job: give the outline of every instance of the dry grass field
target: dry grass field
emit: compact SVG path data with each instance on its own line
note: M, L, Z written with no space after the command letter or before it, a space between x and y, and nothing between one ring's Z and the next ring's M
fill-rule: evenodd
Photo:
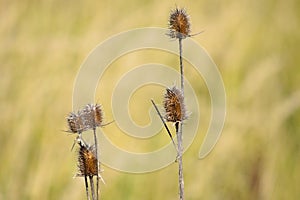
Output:
M199 131L192 145L184 154L185 195L187 200L210 199L273 199L300 199L300 55L300 2L295 0L237 1L157 1L134 0L122 1L65 1L51 0L34 1L0 0L0 170L0 199L54 199L85 199L84 183L82 179L73 177L76 172L76 151L70 152L74 137L60 131L67 129L65 117L72 109L72 99L73 85L80 66L91 51L101 42L118 33L136 28L150 27L166 27L170 10L176 5L185 7L191 16L193 32L206 31L193 39L207 50L218 67L223 78L227 97L227 113L225 125L221 137L213 151L203 161L196 158L210 119L210 105L209 94L202 79L193 79L192 73L187 73L187 77L201 92L197 94L201 108L201 119ZM177 163L157 171L144 174L122 173L103 165L106 185L101 185L101 199L143 200L177 200ZM113 85L132 66L149 62L162 62L177 66L177 58L163 61L159 57L165 52L152 52L148 50L126 55L118 60L112 65L125 67L120 70L113 70L101 81L97 91L96 100L104 106L106 121L113 120L110 101ZM149 142L130 138L117 131L117 124L105 127L105 132L117 145L130 151L143 151L155 148L169 142L167 136L156 137L156 141ZM148 123L149 119L140 117L147 115L150 104L144 102L145 97L150 100L151 96L141 91L134 94L135 104L130 104L132 118L141 124ZM154 94L157 102L162 90Z

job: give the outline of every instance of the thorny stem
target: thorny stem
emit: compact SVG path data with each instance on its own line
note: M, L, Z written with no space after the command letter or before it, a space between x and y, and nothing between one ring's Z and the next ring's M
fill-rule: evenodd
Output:
M93 128L94 137L94 141L96 150L96 154L97 166L97 178L96 187L97 191L96 195L97 199L96 197L97 200L99 199L99 165L98 150L98 144L97 139L96 128Z
M166 130L167 130L168 134L171 139L174 146L178 154L178 150L175 143L171 133L170 134L170 129L169 131L168 127L165 122L161 114L153 100L151 98L151 101L159 116L164 125Z
M89 176L91 188L92 198L92 200L95 200L95 191L94 187L93 176Z
M87 199L90 200L89 192L88 185L87 176L86 175L84 176L85 182L86 191Z
M184 187L183 168L183 163L182 159L183 149L183 140L182 135L183 125L182 120L184 119L181 119L181 123L178 122L174 125L176 125L176 130L178 149L178 156L179 178L179 190L180 200L184 200ZM182 57L182 38L179 37L179 51L180 65L181 83L181 90L183 98L184 98L184 73ZM184 102L184 99L183 100Z

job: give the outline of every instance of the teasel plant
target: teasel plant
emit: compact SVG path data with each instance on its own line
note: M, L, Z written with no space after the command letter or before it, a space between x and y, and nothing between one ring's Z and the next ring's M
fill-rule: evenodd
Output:
M151 101L155 109L164 125L165 129L166 129L168 134L172 141L177 152L176 162L178 162L178 173L179 179L178 177L179 185L179 199L182 200L184 199L184 189L183 170L182 153L183 155L182 138L182 129L179 128L183 126L182 125L183 121L187 119L188 117L186 110L186 107L184 103L184 97L181 90L179 89L175 86L171 87L173 88L166 88L166 91L164 95L163 105L164 111L164 117L161 113L157 107L154 101L151 99ZM174 124L175 126L177 142L177 147L174 141L173 137L166 123L166 122L170 122Z
M70 113L67 118L67 122L70 129L67 131L78 135L75 140L72 149L77 142L79 144L78 165L79 172L77 175L85 178L85 183L87 199L91 199L88 190L88 185L87 178L89 177L90 181L91 191L93 200L97 199L98 200L100 191L99 182L100 178L104 183L104 181L100 174L101 171L100 166L98 150L98 142L96 130L97 127L101 127L110 124L103 124L103 114L101 106L98 104L87 104L83 109L78 111L77 113L73 112ZM93 130L94 140L94 146L89 145L83 140L82 135L83 131ZM96 186L96 192L95 192L93 180L94 175L97 177Z
M90 182L91 191L92 197L93 200L97 198L95 195L95 192L93 178L94 176L98 176L98 170L97 168L98 164L98 160L96 156L96 150L95 145L92 146L83 141L83 139L77 136L76 141L79 146L77 163L78 171L76 175L76 177L84 177L85 181L85 187L86 191L87 199L90 199L89 189L88 185L88 181L87 178L89 178Z
M157 107L154 101L152 99L151 101L162 121L177 151L177 156L176 160L178 163L178 174L179 196L179 200L184 200L184 187L183 166L183 162L182 158L183 152L183 122L188 118L184 101L184 74L183 57L182 59L183 52L182 41L187 38L200 34L201 32L195 34L191 34L191 27L190 18L185 9L176 7L175 9L171 10L169 18L168 27L168 32L166 35L173 39L178 40L179 46L179 58L180 80L180 90L175 86L170 88L166 88L166 91L164 95L163 108L164 106L164 117L160 112ZM175 126L177 142L177 148L173 138L165 122L172 122Z

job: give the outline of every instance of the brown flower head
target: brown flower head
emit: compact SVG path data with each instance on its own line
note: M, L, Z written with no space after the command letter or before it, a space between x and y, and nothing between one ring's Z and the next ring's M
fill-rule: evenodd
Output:
M70 113L67 118L67 122L69 127L69 132L76 133L80 133L87 130L96 128L97 127L102 126L103 116L101 106L97 104L87 104L84 109L81 110L76 113Z
M80 116L80 114L77 114L72 112L68 115L67 120L67 121L69 128L69 130L67 131L74 133L82 133L80 132L84 131L84 125L82 120Z
M187 119L183 96L181 90L175 87L171 88L172 89L167 88L164 97L164 102L163 102L165 110L165 118L167 122L175 122L182 121L186 119Z
M171 11L169 19L169 31L168 35L172 38L178 38L183 39L190 36L190 19L185 9L175 8L175 9Z
M88 129L92 129L98 127L102 125L103 118L102 109L101 111L101 106L97 104L88 104L83 110L81 116L84 122L86 128Z
M98 126L102 126L103 116L102 110L100 105L96 104L92 107L94 118L95 124L98 128Z
M78 171L77 176L98 176L97 164L97 160L95 150L95 146L90 146L85 144L81 142L78 142L80 146L78 153L78 161L77 165L78 167Z

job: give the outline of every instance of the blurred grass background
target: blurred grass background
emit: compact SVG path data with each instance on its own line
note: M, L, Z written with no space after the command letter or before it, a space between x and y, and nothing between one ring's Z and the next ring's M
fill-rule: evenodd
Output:
M37 1L31 0L17 1L0 0L0 109L1 113L0 118L0 199L86 199L82 179L72 179L76 169L75 152L69 152L74 138L60 131L66 129L65 116L72 108L72 89L79 67L89 53L96 45L109 37L122 31L149 26L166 27L170 9L176 5L186 7L191 16L193 33L205 29L205 33L193 38L208 51L219 68L224 80L227 96L227 117L222 136L212 153L203 160L198 160L197 155L210 119L209 97L202 80L194 80L194 84L200 84L203 92L199 94L203 124L193 144L184 155L184 167L186 199L192 200L203 199L299 199L300 161L300 131L299 127L300 117L300 59L299 55L300 47L300 2L295 0L237 1L140 1L136 0L120 1L67 1L48 0ZM104 177L107 183L102 189L102 199L177 199L177 165L173 164L167 168L147 174L131 174L121 173L105 167ZM99 99L106 109L107 121L112 118L108 99ZM146 107L141 103L133 112L133 119L144 115L138 107ZM138 63L129 58L124 58L128 66ZM162 62L154 55L147 60ZM127 146L123 141L116 138L116 144ZM141 96L137 92L136 96L138 103Z

